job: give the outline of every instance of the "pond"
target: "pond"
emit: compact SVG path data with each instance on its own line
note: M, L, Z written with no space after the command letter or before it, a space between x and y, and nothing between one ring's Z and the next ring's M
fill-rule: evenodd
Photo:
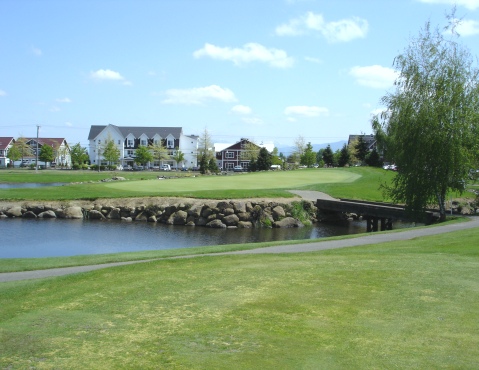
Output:
M47 220L23 219L0 219L0 232L2 236L2 243L0 247L0 258L22 258L68 256L87 254L98 254L141 251L146 250L160 250L204 246L272 241L310 239L342 235L364 233L366 229L365 222L347 222L338 224L320 223L305 228L273 229L213 229L202 227L174 226L157 223L137 222L130 223L112 220L106 221L91 221L51 219Z
M66 184L64 183L59 182L55 182L53 183L0 183L0 189L4 189L25 188L35 188L53 186L62 186Z

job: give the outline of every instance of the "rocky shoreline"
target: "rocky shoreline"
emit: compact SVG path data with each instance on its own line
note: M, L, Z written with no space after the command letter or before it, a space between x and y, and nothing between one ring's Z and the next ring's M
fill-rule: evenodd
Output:
M279 228L300 227L317 221L317 209L314 202L295 198L280 200L263 199L253 200L208 200L168 198L138 198L134 199L108 199L91 202L82 201L68 202L0 203L0 218L60 219L101 220L121 220L125 222L141 221L146 222L157 222L172 225L179 225L215 228Z

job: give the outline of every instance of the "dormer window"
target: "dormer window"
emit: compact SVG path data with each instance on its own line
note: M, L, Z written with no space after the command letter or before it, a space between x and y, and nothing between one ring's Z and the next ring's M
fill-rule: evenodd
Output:
M132 147L133 145L133 140L129 139L127 141L127 145L128 147Z

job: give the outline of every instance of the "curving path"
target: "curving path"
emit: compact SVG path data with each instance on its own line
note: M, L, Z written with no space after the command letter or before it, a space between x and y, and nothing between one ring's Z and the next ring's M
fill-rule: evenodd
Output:
M239 251L172 257L170 258L190 258L207 256L230 255L261 254L289 253L310 252L325 250L367 245L402 240L409 240L414 238L440 234L479 227L479 217L471 217L469 222L465 222L425 228L413 228L398 232L373 233L363 234L354 238L339 240L328 240L305 244L293 244ZM4 282L60 276L91 271L111 267L153 261L151 260L143 260L84 266L80 266L20 272L0 273L0 282ZM315 200L322 197L325 199L332 199L327 194L316 192L291 191L307 200Z

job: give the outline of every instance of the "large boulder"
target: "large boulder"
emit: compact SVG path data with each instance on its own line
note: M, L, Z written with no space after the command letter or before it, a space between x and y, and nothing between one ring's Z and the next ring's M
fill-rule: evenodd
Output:
M188 216L187 212L185 211L180 210L176 212L169 217L166 223L172 225L184 225L186 224L186 220Z
M37 218L37 216L34 212L30 211L25 211L27 212L23 213L22 217L25 218Z
M222 220L222 222L227 226L237 226L239 220L238 216L234 214L229 214L231 215L225 216Z
M63 218L70 219L82 219L84 218L82 208L78 206L70 206L72 207L67 207L63 212Z
M120 208L112 208L110 211L110 212L107 217L110 219L121 219L121 212Z
M55 218L57 217L54 211L52 210L46 210L48 211L41 212L38 216L38 218L45 218L43 219L51 218Z
M285 217L286 215L285 211L284 211L283 207L282 207L278 205L272 209L272 213L274 220L279 220Z
M206 227L215 228L226 228L227 226L218 219L216 219L211 221L206 224Z
M298 220L291 217L287 217L279 221L274 222L273 225L274 227L279 228L286 228L299 227L303 227L304 225Z
M106 219L105 218L105 217L101 211L94 209L88 213L88 215L89 219L94 220Z
M22 208L19 206L14 206L6 211L7 216L12 217L21 217L22 215Z

